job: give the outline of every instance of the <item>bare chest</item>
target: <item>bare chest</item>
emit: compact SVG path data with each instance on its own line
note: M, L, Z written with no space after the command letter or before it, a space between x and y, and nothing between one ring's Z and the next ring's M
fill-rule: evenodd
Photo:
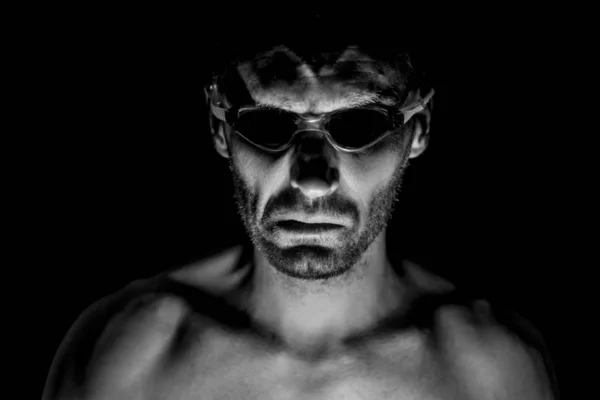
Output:
M221 331L214 331L204 337L202 346L189 346L165 361L148 387L148 399L248 399L276 399L281 400L290 399L403 399L448 399L461 398L451 380L445 373L440 358L425 345L423 337L419 335L397 336L383 339L355 348L343 350L311 359L291 355L286 351L275 349L254 339L250 339Z

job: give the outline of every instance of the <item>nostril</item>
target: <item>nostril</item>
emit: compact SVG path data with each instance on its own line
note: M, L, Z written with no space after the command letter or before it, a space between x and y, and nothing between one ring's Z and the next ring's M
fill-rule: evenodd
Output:
M292 187L301 190L305 196L312 198L325 196L331 193L337 188L338 184L339 171L332 165L326 157L320 156L315 156L311 157L307 154L300 154L300 156L293 164L291 168L290 175Z

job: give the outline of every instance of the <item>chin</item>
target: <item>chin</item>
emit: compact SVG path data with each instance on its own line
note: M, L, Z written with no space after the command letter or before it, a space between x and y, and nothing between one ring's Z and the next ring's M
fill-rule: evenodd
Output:
M282 246L270 241L262 241L259 245L259 249L265 256L268 261L275 269L284 274L292 277L309 280L326 279L341 275L349 270L357 263L360 258L361 254L356 251L357 247L350 243L339 244L336 246L327 246L317 243L303 243L290 246Z

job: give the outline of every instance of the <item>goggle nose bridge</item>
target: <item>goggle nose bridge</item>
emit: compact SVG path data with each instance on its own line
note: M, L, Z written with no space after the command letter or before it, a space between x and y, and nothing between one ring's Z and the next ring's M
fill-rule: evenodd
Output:
M324 131L324 125L327 121L329 116L327 115L322 115L320 116L309 116L311 117L298 116L296 123L298 131L301 130L314 130L312 129Z
M296 139L297 135L303 132L319 132L326 138L330 145L334 146L335 148L339 147L335 142L331 134L324 126L328 119L328 115L323 115L321 116L312 116L308 117L302 116L298 116L298 119L296 121L296 130L292 134L288 143L288 147Z
M305 132L317 132L321 134L327 141L330 145L339 150L339 146L335 142L333 138L329 132L320 126L322 124L298 124L296 131L292 135L286 146L286 148L290 147L297 138L298 135Z

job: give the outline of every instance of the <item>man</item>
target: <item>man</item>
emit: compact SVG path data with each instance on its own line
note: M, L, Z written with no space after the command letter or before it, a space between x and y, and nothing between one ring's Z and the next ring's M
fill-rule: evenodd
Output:
M235 247L208 259L131 285L95 304L75 322L57 353L46 384L44 399L528 399L557 399L556 383L541 339L531 325L482 299L472 298L451 283L410 262L393 260L386 246L386 230L408 162L427 149L433 91L422 80L406 53L358 45L332 47L316 51L297 45L271 46L240 53L205 90L211 114L210 123L216 152L228 160L233 177L237 206L252 245Z

